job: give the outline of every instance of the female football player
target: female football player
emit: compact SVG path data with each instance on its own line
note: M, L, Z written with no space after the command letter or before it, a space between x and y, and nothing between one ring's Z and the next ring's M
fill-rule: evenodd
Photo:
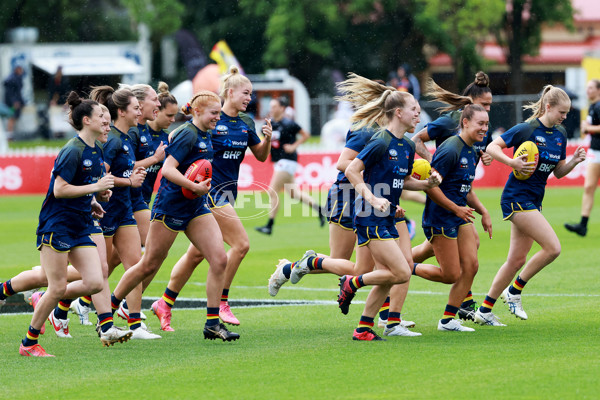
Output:
M209 206L221 230L223 239L230 247L227 253L227 265L223 290L219 310L219 317L223 322L234 325L240 325L239 321L231 311L228 301L230 287L241 262L249 250L249 241L248 236L234 208L238 192L238 178L241 165L248 147L259 161L264 162L269 155L271 135L271 122L267 119L262 131L265 138L261 141L256 133L254 121L245 112L251 99L252 85L249 79L240 73L237 67L231 66L229 74L224 77L221 95L223 102L220 121L213 132L212 139L214 158L212 162L212 175L211 188L208 196ZM152 309L161 321L161 329L170 331L171 309L178 295L198 264L204 259L202 252L191 244L186 252L173 268L170 280L162 298L152 305Z
M220 118L221 102L217 95L209 91L200 91L181 109L184 114L193 116L192 121L181 126L169 135L169 144L166 150L167 155L162 170L163 178L153 206L153 214L147 241L146 250L140 262L125 272L114 291L112 298L113 305L119 303L125 296L145 279L155 273L160 267L179 232L183 231L194 246L198 248L209 263L206 285L207 297L207 319L204 329L204 337L211 340L219 338L225 341L237 340L240 335L229 331L219 320L219 304L224 282L227 257L222 244L223 239L218 225L206 203L210 184L210 178L197 183L183 176L191 164L202 159L212 161L214 153L211 141L211 131L215 129ZM199 196L190 200L183 195L182 187Z
M561 125L570 109L571 102L565 91L551 85L546 85L538 102L524 107L533 111L533 115L527 120L513 127L497 138L486 149L493 158L509 166L519 173L532 176L525 180L518 180L511 171L501 197L501 206L504 218L511 222L510 245L506 262L501 266L483 303L475 314L475 323L497 326L497 321L491 310L499 296L508 305L511 313L524 320L528 317L522 306L521 293L528 281L559 256L561 249L558 237L541 212L546 183L551 172L558 178L566 176L576 165L585 160L585 150L579 146L570 160L566 162L566 132ZM527 140L537 144L539 152L539 163L527 162L527 155L515 158L508 157L501 149L512 147L516 149ZM527 256L534 242L538 243L542 248L527 261ZM511 284L514 277L524 264L525 266Z
M70 108L70 121L79 134L67 143L58 155L54 165L49 189L41 210L37 232L41 263L48 280L48 288L44 295L37 302L28 332L20 346L19 353L24 356L51 357L38 343L38 337L44 321L62 298L75 298L81 295L95 294L102 290L103 283L101 262L93 240L90 236L95 230L92 214L91 199L94 194L111 189L114 185L114 177L110 174L104 175L104 164L100 147L96 142L104 133L104 122L102 110L95 101L81 99L72 91L67 100ZM67 284L67 271L68 257L81 276L81 280Z

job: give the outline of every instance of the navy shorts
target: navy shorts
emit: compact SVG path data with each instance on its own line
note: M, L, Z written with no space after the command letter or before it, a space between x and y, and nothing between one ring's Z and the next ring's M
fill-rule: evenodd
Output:
M152 221L162 222L164 226L168 229L172 231L177 232L185 231L190 223L193 219L200 218L206 215L211 214L211 211L205 203L203 202L194 212L187 216L183 217L178 217L170 216L165 214L157 213L153 213L151 220Z
M133 197L133 193L132 195L132 210L134 213L140 211L145 210L149 210L148 204L146 202L143 197L143 196L141 192Z
M394 225L364 226L357 225L355 229L358 241L358 246L363 246L368 244L372 240L395 240L399 238L398 231Z
M541 212L542 208L541 204L537 204L527 201L529 202L509 202L501 203L501 207L503 215L503 219L506 220L510 219L514 213L534 211L537 210Z
M435 236L441 236L445 237L449 239L457 239L460 226L467 225L471 225L471 223L466 223L451 227L434 227L422 226L427 240L431 242Z
M90 234L84 235L78 235L59 233L44 233L37 236L37 249L41 250L42 246L47 246L58 252L62 253L67 252L74 248L81 247L96 247L96 245L92 239Z
M132 213L130 215L128 210L127 214L120 216L111 216L110 213L106 213L100 221L100 225L102 230L105 237L110 237L114 236L119 227L133 226L137 226L137 223Z
M332 185L328 193L326 209L327 211L327 218L330 224L335 224L346 230L354 230L354 214L355 192L351 184L345 183L340 185L336 184Z
M209 193L207 197L208 206L210 209L217 208L221 208L229 204L233 206L235 202L235 197L232 191L215 191Z
M94 218L93 223L94 225L92 230L91 235L102 235L103 233L101 226L98 220Z

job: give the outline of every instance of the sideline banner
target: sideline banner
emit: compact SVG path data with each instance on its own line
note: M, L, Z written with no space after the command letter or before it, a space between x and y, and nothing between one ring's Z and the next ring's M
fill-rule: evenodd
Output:
M55 156L22 155L18 156L0 157L0 195L29 194L46 194L49 184ZM299 155L299 166L296 172L296 183L304 188L315 190L327 190L335 180L337 175L336 165L339 153L333 152L325 153L303 153ZM273 171L273 164L269 161L261 163L249 152L241 166L238 185L240 190L263 190L264 186L269 184ZM490 166L484 168L480 163L477 169L474 187L503 187L511 170L512 169L494 160ZM558 179L551 175L547 186L583 186L585 173L585 162L580 164L568 175L562 179ZM567 148L567 161L572 156L577 146L570 144ZM512 151L505 150L506 154L512 156Z

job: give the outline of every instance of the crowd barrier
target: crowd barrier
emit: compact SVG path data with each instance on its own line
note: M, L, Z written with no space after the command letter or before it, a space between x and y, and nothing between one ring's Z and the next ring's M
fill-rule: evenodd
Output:
M51 172L56 155L42 155L34 153L0 157L0 195L45 194L49 185ZM296 173L296 182L304 188L314 190L318 189L325 190L335 181L338 172L335 167L339 154L334 151L324 153L301 153L298 160L300 165ZM273 170L273 164L269 161L261 163L251 154L247 154L241 167L238 185L240 190L263 190L265 185L269 184ZM511 168L494 160L490 166L485 167L478 164L474 187L502 187L506 181ZM569 175L561 179L557 179L552 174L548 182L548 186L583 186L585 171L585 162L577 166ZM570 145L567 149L567 160L573 155L576 147ZM507 149L506 154L511 154Z

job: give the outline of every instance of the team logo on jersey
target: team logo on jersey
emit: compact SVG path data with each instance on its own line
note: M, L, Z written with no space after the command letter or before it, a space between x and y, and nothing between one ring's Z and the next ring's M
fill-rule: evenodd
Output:
M216 131L216 135L227 135L228 133L228 127L225 125L217 125L215 129Z
M398 160L398 152L394 149L390 149L389 152L389 160L393 160L394 161Z
M539 147L545 147L546 145L546 138L542 136L536 136L535 139L536 145Z
M207 148L207 147L206 143L202 142L199 143L199 148L203 150Z
M123 149L126 153L129 152L129 147L127 145L123 145Z
M460 168L468 168L468 159L466 157L462 157L460 160Z
M140 137L140 142L142 143L146 143L147 141L146 137L145 136L141 136L143 137Z
M92 161L88 159L85 159L83 162L83 166L86 167L91 167L92 165Z

